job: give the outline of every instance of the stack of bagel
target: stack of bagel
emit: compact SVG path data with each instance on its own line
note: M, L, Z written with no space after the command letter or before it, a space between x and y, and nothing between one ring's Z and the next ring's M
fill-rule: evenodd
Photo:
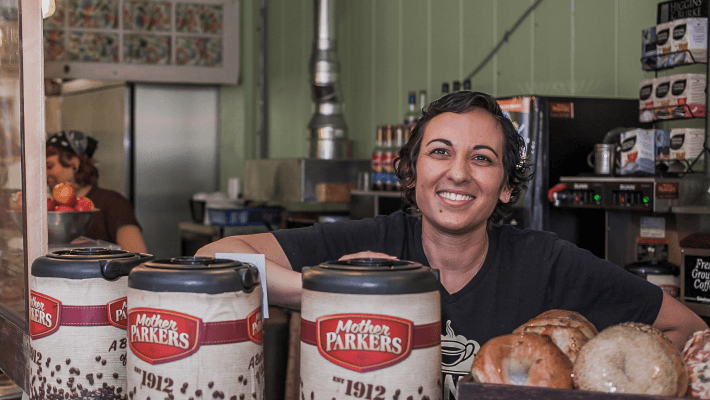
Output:
M630 322L609 327L599 333L590 321L578 313L562 310L550 310L532 319L516 329L510 334L493 338L484 344L474 358L471 374L475 382L508 384L569 389L577 389L615 393L628 393L673 396L691 395L697 397L710 398L710 336L710 330L696 333L686 346L687 354L679 352L662 332L648 325ZM700 384L708 387L701 390ZM698 388L693 390L694 382Z

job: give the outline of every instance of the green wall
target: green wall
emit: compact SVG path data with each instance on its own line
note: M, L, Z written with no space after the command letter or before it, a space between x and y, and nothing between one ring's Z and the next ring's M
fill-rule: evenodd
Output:
M376 125L401 122L405 112L408 91L426 89L429 101L439 96L442 82L462 79L474 70L534 0L337 0L338 45L346 119L356 158L368 158L375 141ZM639 80L652 77L653 73L642 71L640 63L641 30L655 24L657 0L544 0L513 34L496 55L472 80L473 89L499 96L526 94L637 98ZM308 155L306 128L312 114L308 66L313 38L313 0L268 0L268 152L269 158L299 158ZM221 94L221 161L222 189L226 190L228 176L242 176L244 160L256 157L258 58L258 0L241 0L241 85L223 87Z

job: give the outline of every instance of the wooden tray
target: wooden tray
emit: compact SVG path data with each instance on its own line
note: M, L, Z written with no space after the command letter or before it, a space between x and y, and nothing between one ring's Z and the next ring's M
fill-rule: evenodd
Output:
M687 400L688 398L631 394L616 394L578 390L569 390L498 384L480 383L474 383L470 374L458 380L458 400L519 400L521 399L532 400L622 400L683 399Z

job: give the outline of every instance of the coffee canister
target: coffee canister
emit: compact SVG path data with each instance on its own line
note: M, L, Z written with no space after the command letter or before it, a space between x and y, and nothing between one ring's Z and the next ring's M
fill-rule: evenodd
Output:
M133 269L128 279L128 324L127 328L129 349L127 371L130 400L263 400L264 374L262 340L262 298L258 270L254 265L230 260L205 257L179 257L152 261Z
M131 269L154 258L149 255L102 248L79 248L53 252L38 258L32 263L30 280L29 319L31 346L31 399L42 399L78 397L104 399L127 399L126 375L127 277Z
M415 262L380 259L355 259L326 263L303 270L301 353L301 399L345 399L350 398L371 399L440 399L442 394L441 369L441 315L438 277L431 269Z

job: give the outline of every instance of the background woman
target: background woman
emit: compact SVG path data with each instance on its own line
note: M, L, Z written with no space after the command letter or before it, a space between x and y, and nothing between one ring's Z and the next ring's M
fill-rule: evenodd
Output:
M47 141L46 151L47 159L47 181L50 189L58 183L67 182L73 186L77 197L86 197L92 200L96 208L100 210L95 216L93 221L84 235L89 238L106 241L117 244L125 250L146 253L147 249L141 230L130 203L127 199L117 192L98 187L97 183L99 174L92 157L98 144L96 140L78 131L67 131L54 134Z

